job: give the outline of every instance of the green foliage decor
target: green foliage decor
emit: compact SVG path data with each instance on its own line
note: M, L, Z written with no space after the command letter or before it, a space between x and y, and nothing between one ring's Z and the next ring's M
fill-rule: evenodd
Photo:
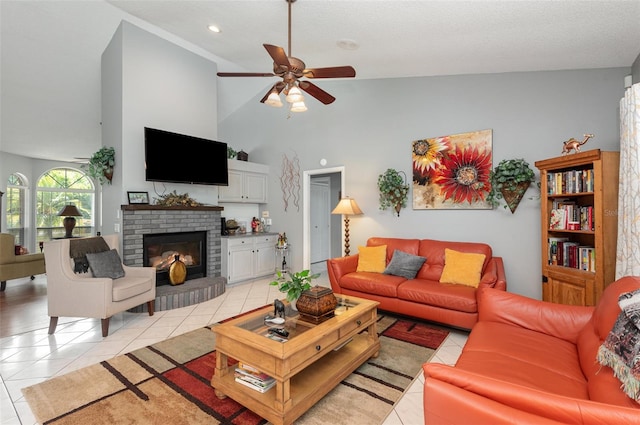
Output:
M286 293L286 299L290 302L296 301L304 291L311 289L311 281L314 279L319 277L319 274L311 274L310 270L302 270L304 271L293 273L287 273L291 279L282 282L283 276L280 270L277 272L278 280L270 282L270 286L278 286L279 291Z
M379 201L380 209L385 210L388 208L394 208L398 216L402 207L406 207L409 188L409 186L406 181L406 175L402 172L390 168L378 176Z
M98 180L102 184L106 183L111 184L111 177L113 173L113 168L115 164L115 149L112 147L103 147L95 153L94 153L87 164L80 167L90 176Z
M233 147L227 146L227 158L230 159L235 159L237 154L237 151L232 148Z
M524 159L511 159L509 160L503 160L499 162L498 166L493 169L490 174L491 190L487 198L491 206L495 207L499 206L501 199L505 199L505 203L504 208L509 207L513 213L521 198L524 193L535 179L535 173ZM512 192L516 192L519 196L517 200L507 201L504 197L504 191Z

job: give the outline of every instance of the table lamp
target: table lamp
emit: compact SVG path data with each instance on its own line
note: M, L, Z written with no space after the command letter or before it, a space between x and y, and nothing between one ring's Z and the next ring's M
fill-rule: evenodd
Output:
M363 213L357 204L356 201L348 197L343 197L337 205L332 212L332 214L340 214L344 215L345 231L345 256L349 256L350 252L349 241L349 215L359 215Z
M58 214L58 216L64 216L63 225L66 231L65 238L72 238L72 232L76 224L76 221L75 217L81 217L82 215L74 204L69 204L64 207Z

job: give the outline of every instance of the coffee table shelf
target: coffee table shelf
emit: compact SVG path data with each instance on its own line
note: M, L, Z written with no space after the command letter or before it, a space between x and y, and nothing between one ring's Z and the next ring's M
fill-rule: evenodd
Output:
M377 302L350 297L349 301L357 304L338 315L320 324L295 323L295 318L291 318L294 326L309 327L298 335L283 343L265 337L261 329L254 332L241 328L245 323L268 314L271 309L267 308L211 329L216 335L216 370L211 383L220 398L228 396L276 425L292 423L358 367L368 359L377 356L380 345L376 329L377 314L376 310ZM249 364L277 379L275 387L263 394L235 382L234 372L236 365L228 366L229 358Z

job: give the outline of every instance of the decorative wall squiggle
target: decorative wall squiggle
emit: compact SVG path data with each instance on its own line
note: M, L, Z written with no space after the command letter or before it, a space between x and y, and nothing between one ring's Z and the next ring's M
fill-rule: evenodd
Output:
M289 206L289 202L292 197L293 204L299 212L300 208L299 204L301 186L300 179L300 165L298 156L294 153L293 158L289 159L286 154L283 154L282 166L282 170L280 178L281 187L283 195L284 210L286 213Z

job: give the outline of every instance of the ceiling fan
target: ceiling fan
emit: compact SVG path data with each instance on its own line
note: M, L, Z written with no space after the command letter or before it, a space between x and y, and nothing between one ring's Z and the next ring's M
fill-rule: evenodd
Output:
M281 77L282 81L276 83L259 102L280 108L282 104L279 95L282 91L291 105L291 111L300 112L308 110L304 104L301 89L324 104L329 104L335 101L335 97L308 81L299 79L304 77L309 78L348 78L355 77L356 71L352 66L345 66L318 68L306 68L305 64L301 59L291 56L291 5L297 0L285 0L288 4L288 55L282 47L268 44L263 45L273 60L273 73L253 73L217 72L218 77L269 77L276 76Z

